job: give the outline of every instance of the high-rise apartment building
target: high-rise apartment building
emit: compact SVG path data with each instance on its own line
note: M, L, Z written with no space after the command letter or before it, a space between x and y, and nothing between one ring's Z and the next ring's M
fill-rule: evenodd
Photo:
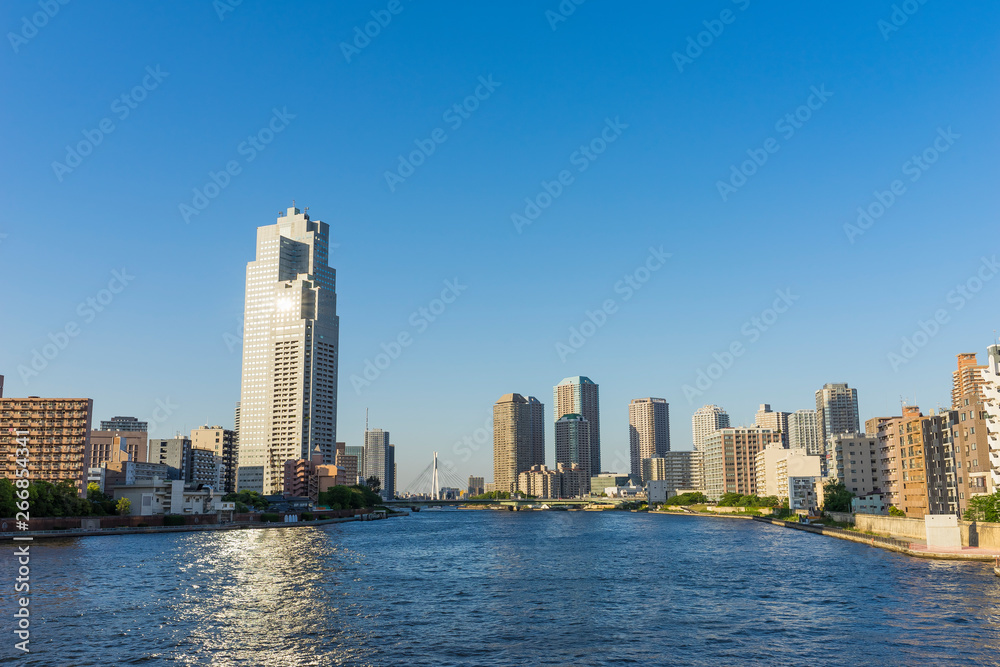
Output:
M532 397L527 398L517 393L503 395L493 406L494 428L494 483L496 491L513 493L517 491L518 474L528 470L534 465L541 465L533 463L540 441L544 452L544 419L540 421L537 414L544 409L542 404Z
M329 265L329 226L292 207L277 218L276 224L257 228L256 259L247 265L240 416L238 488L242 490L255 490L266 495L282 493L285 460L309 459L318 446L325 463L332 464L335 457L339 336L339 319L337 315L335 271Z
M84 491L87 472L86 455L89 448L93 408L93 399L77 398L0 398L0 460L3 466L3 477L16 480L18 468L29 467L31 482L45 481L55 483L67 480L73 482L79 491ZM18 449L28 448L28 456L18 455ZM18 460L24 461L26 466L19 465Z
M846 488L857 496L865 496L882 489L883 485L880 472L881 446L877 435L870 435L866 433L844 433L832 435L827 442L826 461L827 476L838 480L844 484Z
M723 494L733 492L745 495L758 494L756 464L758 453L772 443L781 444L780 434L770 429L762 429L758 427L731 427L714 431L704 439L704 463L705 495L712 499L719 499Z
M347 456L356 458L356 471L359 478L362 476L365 469L365 448L363 445L347 446L345 444L345 455ZM358 481L351 481L350 484L354 484Z
M824 448L829 436L838 433L859 433L860 429L857 390L848 387L847 383L828 383L815 393L817 418L817 426L820 438Z
M219 483L219 490L226 494L235 492L238 463L238 444L237 435L234 430L225 429L221 426L205 426L191 430L191 449L210 450L217 456L222 465L223 469Z
M187 459L184 479L187 483L197 486L211 486L213 490L221 494L225 494L224 487L225 468L221 456L216 454L212 449L202 449L192 447L187 450Z
M645 398L633 399L629 406L629 433L631 474L643 482L647 481L643 475L642 461L651 458L660 458L670 451L669 406L665 398Z
M962 353L957 356L957 369L953 372L952 407L957 410L962 404L964 398L973 393L977 393L983 381L982 371L988 366L977 364L977 353Z
M337 442L336 447L335 464L337 468L337 485L350 486L357 484L358 478L358 457L347 452L348 448L344 442Z
M917 406L903 406L903 416L880 421L877 437L880 449L880 481L890 504L905 512L908 518L922 518L928 514L959 514L961 510L958 494L958 460L952 432L953 425L958 422L957 411L943 411L939 414L923 415Z
M485 482L483 477L477 476L469 476L468 481L467 494L470 496L475 496L485 494Z
M116 416L109 420L102 420L100 423L100 431L144 432L148 433L148 422L140 421L136 418L127 416Z
M601 459L599 393L599 386L590 379L582 376L564 378L554 389L554 420L557 421L566 414L580 414L590 425L590 445L591 449L590 462L591 475L595 476L601 473Z
M798 410L788 415L787 423L788 433L788 441L787 446L792 449L805 449L809 455L823 455L825 446L820 438L817 420L817 414L815 410L809 409L805 410Z
M759 409L755 416L755 425L762 428L766 428L780 433L782 445L786 448L790 446L789 431L789 412L772 411L770 404L760 404Z
M590 458L591 454L590 439L591 431L589 423L579 414L565 414L557 421L555 427L555 460L557 464L576 465L582 470L587 471L587 481L589 484L591 465Z
M168 439L150 439L148 446L148 462L166 465L170 469L169 476L171 480L189 480L188 465L190 460L189 453L191 446L191 438L178 436Z
M527 401L528 418L531 422L530 433L531 431L531 465L545 465L545 429L544 406L535 396L527 396L525 400Z
M730 417L721 407L714 405L705 405L697 410L692 417L693 451L704 451L704 442L706 437L717 430L730 427Z
M1000 345L991 345L987 351L987 363L985 368L981 370L982 383L981 390L986 415L989 469L990 473L988 492L992 493L1000 489Z
M543 465L534 465L529 470L518 473L517 480L517 491L522 493L540 498L572 498L586 495L589 491L589 481L588 472L575 464L568 464L559 463L554 471Z
M660 457L654 457L643 459L641 463L642 469L642 477L644 484L653 481L665 481L668 495L674 495L680 490L701 490L703 483L702 466L703 456L701 452L687 451L670 451L665 453Z
M364 446L364 465L362 477L366 480L373 476L378 478L381 484L382 495L388 499L395 498L395 471L394 448L390 443L390 432L375 428L365 431Z

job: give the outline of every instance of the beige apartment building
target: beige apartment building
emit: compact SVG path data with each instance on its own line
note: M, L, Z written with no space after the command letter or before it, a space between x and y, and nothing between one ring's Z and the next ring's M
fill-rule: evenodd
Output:
M784 447L789 447L789 412L772 411L770 404L760 404L757 412L755 416L755 425L759 427L773 430L781 434L781 442Z
M705 405L698 409L692 416L693 449L700 452L704 450L704 442L708 435L720 429L730 427L730 417L722 407L715 405Z
M220 481L222 491L227 494L235 492L237 485L238 457L238 443L235 431L218 426L205 426L191 430L191 449L208 450L214 453L222 464L223 469Z
M629 433L631 474L640 478L643 482L648 481L643 472L642 462L647 459L661 457L670 451L669 406L665 399L648 397L631 400L629 407Z
M84 490L87 471L87 453L89 448L93 408L93 399L79 398L29 398L0 398L0 451L3 455L3 476L9 479L16 479L20 460L26 462L32 482L44 481L56 483L66 480L73 482L80 492ZM27 456L17 450L27 447Z
M704 442L704 460L705 494L711 499L717 499L726 493L734 492L744 495L758 494L756 463L758 453L763 450L770 444L781 444L781 434L773 430L756 427L739 427L718 430L707 436Z
M559 463L554 471L543 465L534 465L529 470L518 473L517 491L539 498L574 498L588 494L590 480L589 471L576 464L565 464Z
M855 433L831 435L827 445L827 465L828 477L837 479L844 484L846 488L857 496L865 496L883 487L880 472L880 443L877 435Z
M819 456L809 455L806 449L787 449L781 446L780 441L767 445L756 454L755 468L756 480L756 494L760 496L774 496L784 499L790 498L789 479L797 477L806 478L818 478L821 474L821 462Z
M123 447L128 456L128 460L139 462L147 462L148 438L146 431L92 430L90 437L90 442L86 458L88 467L97 468L102 467L106 463L122 460L120 452Z
M642 460L643 481L665 481L667 490L675 492L680 489L689 490L697 490L702 488L703 481L702 466L703 456L702 452L686 451L670 451L660 457L650 458Z
M544 426L543 405L533 397L526 398L520 394L513 393L502 396L493 406L494 428L494 482L496 491L512 493L518 491L518 474L540 464L534 462L540 448L544 455Z

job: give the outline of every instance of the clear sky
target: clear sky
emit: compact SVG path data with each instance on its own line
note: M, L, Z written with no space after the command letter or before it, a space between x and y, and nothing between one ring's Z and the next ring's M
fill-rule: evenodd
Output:
M341 321L339 440L361 445L365 417L393 434L401 489L424 468L435 449L463 475L492 475L490 419L492 403L508 391L537 396L551 412L552 387L566 376L587 375L600 385L605 468L627 469L627 404L632 397L659 396L670 402L673 449L690 449L690 414L704 402L723 405L736 423L750 423L760 402L786 411L814 407L814 391L827 381L858 387L862 417L898 412L901 397L926 409L947 405L956 353L984 351L999 326L996 269L997 126L1000 7L994 3L849 2L774 6L753 0L671 3L570 2L544 1L470 6L460 2L71 2L43 16L38 2L11 0L2 6L0 161L1 372L7 376L5 395L86 396L95 400L95 420L126 414L155 421L156 437L208 423L231 425L240 387L239 335L246 263L254 258L255 229L295 202L331 225ZM414 341L363 387L364 367L404 331ZM447 281L458 282L458 297L441 312L436 303ZM50 341L63 347L25 372ZM482 446L470 452L454 443L477 437Z

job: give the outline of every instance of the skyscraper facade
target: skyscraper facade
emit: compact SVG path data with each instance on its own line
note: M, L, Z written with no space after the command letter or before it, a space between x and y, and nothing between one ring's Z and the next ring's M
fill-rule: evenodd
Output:
M707 436L716 431L730 426L730 417L721 407L714 405L705 405L697 410L692 417L693 449L700 452L704 452L704 442Z
M395 494L395 469L394 448L390 443L390 433L381 429L365 430L363 472L362 477L366 480L370 477L377 477L381 484L383 496L389 499L393 498Z
M329 226L292 207L277 218L276 224L257 228L256 259L247 265L240 417L238 489L271 494L282 493L285 460L309 459L318 446L325 463L332 464L335 458L339 324L336 308L335 271L329 267Z
M494 487L496 491L513 493L517 491L518 474L528 470L534 465L542 465L532 463L537 453L539 441L544 452L544 420L539 418L539 414L543 409L543 405L532 397L526 398L520 394L513 393L502 396L493 407L494 424Z
M794 449L805 449L809 455L824 455L825 445L820 439L819 435L816 410L804 409L788 414L787 422L788 440L788 447Z
M581 470L587 471L587 482L589 482L591 466L590 425L580 414L568 414L562 416L555 424L555 460L557 465L561 463L566 465L577 464ZM589 484L585 490L589 493Z
M953 373L952 406L955 410L962 406L966 397L970 394L977 392L982 382L982 371L988 366L977 364L977 355L973 353L962 353L957 356L957 368Z
M815 393L818 431L824 450L829 436L839 433L861 433L858 405L857 390L849 387L846 383L828 383Z
M593 477L601 472L600 423L599 411L599 386L590 379L582 376L576 376L563 379L554 389L554 420L558 422L565 414L580 414L590 425L590 470Z
M643 471L642 460L663 457L670 449L669 414L669 406L666 400L661 398L641 398L631 400L629 407L629 433L631 472L633 476L644 482L647 481Z

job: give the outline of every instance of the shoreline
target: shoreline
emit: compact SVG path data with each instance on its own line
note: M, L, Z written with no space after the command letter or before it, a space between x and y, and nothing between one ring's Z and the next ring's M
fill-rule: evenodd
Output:
M97 536L117 536L141 534L157 534L183 532L276 529L330 525L338 523L379 520L362 518L365 515L355 515L350 517L341 517L310 521L288 522L247 522L224 524L169 526L154 526L98 529L94 530L75 529L40 531L25 531L0 533L0 541L21 541L17 538L52 539Z

